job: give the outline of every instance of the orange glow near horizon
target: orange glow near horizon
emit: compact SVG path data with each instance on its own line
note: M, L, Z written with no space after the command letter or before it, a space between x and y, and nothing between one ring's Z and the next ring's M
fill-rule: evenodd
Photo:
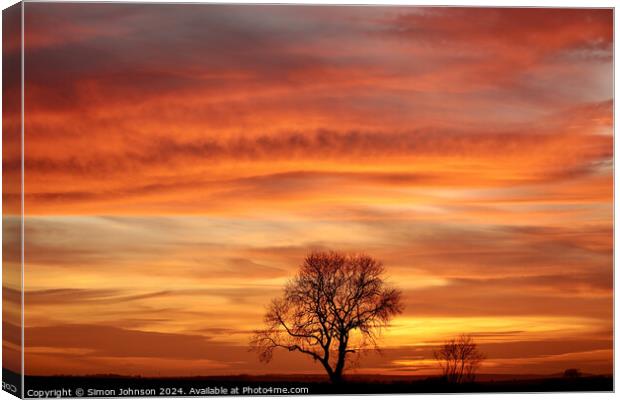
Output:
M574 367L593 374L612 372L613 228L612 9L557 9L83 4L29 3L25 5L25 303L25 374L211 375L321 372L304 355L277 353L272 364L262 365L246 346L252 330L260 327L265 307L295 272L309 249L327 249L367 253L384 262L390 281L404 292L405 310L381 333L382 354L368 353L350 373L434 375L433 347L462 331L473 335L487 356L481 374L552 374ZM7 177L19 172L19 160L4 160ZM8 48L4 57L18 57L19 49ZM19 200L19 193L5 193L8 202Z

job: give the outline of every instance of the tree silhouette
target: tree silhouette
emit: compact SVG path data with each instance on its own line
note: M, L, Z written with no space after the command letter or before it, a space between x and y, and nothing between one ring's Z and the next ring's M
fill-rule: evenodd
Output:
M474 382L476 373L482 361L486 358L484 354L478 350L477 345L470 335L462 334L456 338L451 339L445 342L439 349L434 352L434 356L439 363L442 369L444 379L451 383L455 383Z
M579 369L573 368L568 368L570 369L566 369L563 374L563 377L567 379L577 379L581 377L582 375L581 371Z
M391 318L402 311L400 291L386 285L383 277L384 269L381 263L371 257L363 255L347 255L335 252L312 252L305 259L297 275L287 283L282 296L273 300L264 318L266 328L256 331L251 341L251 348L258 352L260 361L269 362L277 348L303 353L322 365L333 383L341 382L348 356L371 346L376 346L376 337L381 328L386 326Z

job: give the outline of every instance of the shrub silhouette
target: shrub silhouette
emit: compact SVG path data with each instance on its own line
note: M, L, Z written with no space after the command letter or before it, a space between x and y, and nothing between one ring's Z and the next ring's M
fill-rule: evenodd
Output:
M348 255L335 252L312 252L305 259L297 275L287 284L281 297L274 299L268 309L264 319L266 327L255 332L250 344L252 349L258 352L260 361L269 362L275 349L280 348L305 354L321 364L333 383L340 383L349 356L371 346L376 346L376 336L381 328L385 327L393 316L402 312L401 292L385 284L384 269L380 262L366 255Z
M480 366L481 362L486 358L484 354L478 350L477 345L470 335L462 334L456 338L451 339L447 341L437 350L434 353L435 358L442 368L442 376L448 383L458 383L473 382L476 376L476 372Z
M569 368L571 369L566 369L563 374L563 377L567 379L575 379L580 378L582 374L581 373L579 369L573 368Z

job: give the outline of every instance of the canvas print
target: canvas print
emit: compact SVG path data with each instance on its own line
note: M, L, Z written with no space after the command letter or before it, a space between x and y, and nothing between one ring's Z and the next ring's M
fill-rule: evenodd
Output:
M613 9L545 8L84 3L22 2L4 11L3 196L3 389L22 397L78 397L586 391L613 391Z

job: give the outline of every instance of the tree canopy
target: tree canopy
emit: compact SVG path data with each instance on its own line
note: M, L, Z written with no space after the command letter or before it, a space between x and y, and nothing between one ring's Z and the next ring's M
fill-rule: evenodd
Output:
M260 361L269 362L277 348L303 353L322 365L332 382L340 382L348 359L353 354L370 347L377 347L377 335L389 322L392 317L402 312L401 291L386 284L384 277L384 267L380 262L367 255L350 255L333 252L311 252L305 259L297 275L285 286L283 295L271 302L264 319L265 329L255 331L251 344L252 348L258 352Z

